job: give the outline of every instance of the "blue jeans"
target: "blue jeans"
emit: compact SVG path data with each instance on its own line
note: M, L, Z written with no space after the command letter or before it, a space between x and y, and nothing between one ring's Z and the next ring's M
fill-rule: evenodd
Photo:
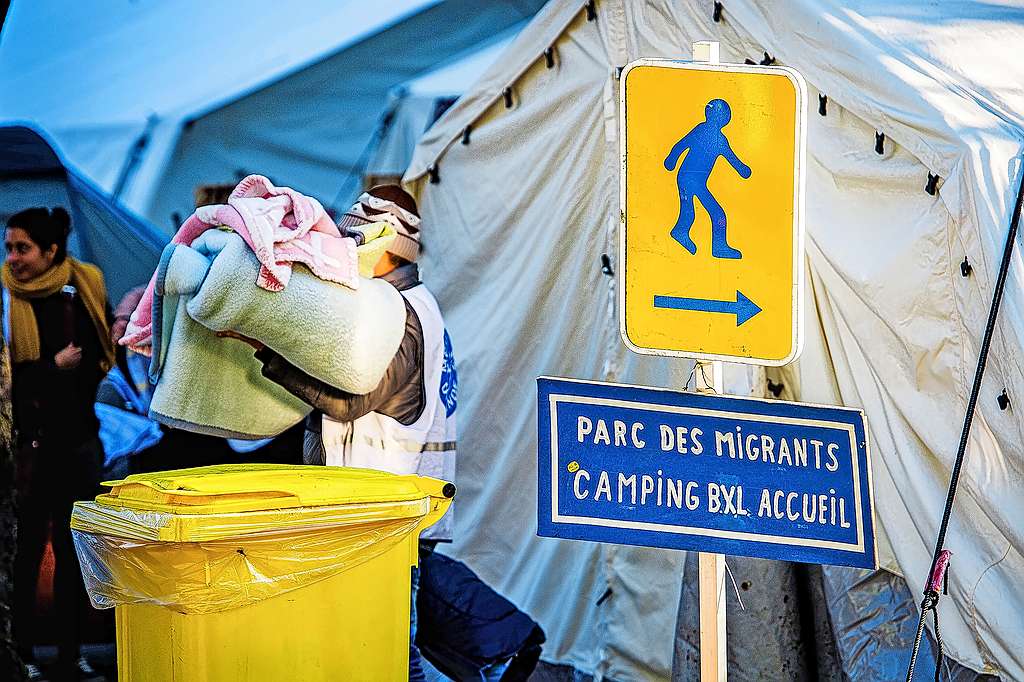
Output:
M499 682L502 676L509 665L509 661L504 663L492 664L478 671L480 682ZM424 657L422 660L422 666L427 682L451 682L449 678L439 671Z

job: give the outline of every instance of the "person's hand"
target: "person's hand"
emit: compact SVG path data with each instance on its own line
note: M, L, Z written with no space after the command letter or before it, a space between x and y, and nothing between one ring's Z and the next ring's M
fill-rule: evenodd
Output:
M233 331L227 330L216 332L216 336L220 338L232 338L246 343L256 350L259 351L264 349L265 347L262 343L254 339L245 336Z
M80 364L82 357L82 349L69 343L66 347L57 353L54 357L54 361L57 367L62 370L68 370L76 368Z
M746 165L742 165L739 169L739 174L743 179L747 179L751 177L751 168Z
M110 328L112 342L116 346L120 340L125 334L129 322L128 318L117 317Z

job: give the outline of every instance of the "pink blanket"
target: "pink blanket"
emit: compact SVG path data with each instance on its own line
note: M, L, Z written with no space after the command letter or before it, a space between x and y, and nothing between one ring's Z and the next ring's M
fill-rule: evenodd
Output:
M189 245L208 229L226 226L238 233L253 251L261 264L256 284L265 290L278 291L284 289L290 279L293 262L304 263L317 277L354 288L358 288L358 262L355 240L343 236L317 200L285 187L275 187L265 176L251 175L241 181L231 194L226 205L202 206L179 228L171 243ZM145 354L151 344L152 330L152 308L155 273L130 319L126 332L119 343Z

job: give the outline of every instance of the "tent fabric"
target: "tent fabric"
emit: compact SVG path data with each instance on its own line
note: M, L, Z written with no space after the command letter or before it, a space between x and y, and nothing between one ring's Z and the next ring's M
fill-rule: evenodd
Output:
M0 120L31 120L54 135L71 162L99 186L109 191L128 179L118 198L169 236L178 228L174 215L187 216L193 208L193 190L198 184L231 183L254 168L330 204L370 141L376 123L392 103L394 88L436 71L436 78L414 86L413 94L432 95L443 82L456 96L495 55L489 52L542 6L544 0L500 0L483 4L462 0L396 0L371 6L357 0L310 0L294 7L269 0L250 0L242 18L234 4L181 0L138 4L120 0L101 13L53 0L15 4L0 40Z
M63 165L55 151L41 139L40 135L29 127L13 126L2 129L0 140L0 176L7 177L12 176L37 175L63 172Z
M733 682L755 682L765 680L896 680L898 675L878 676L843 675L844 669L833 635L821 575L822 567L744 557L728 557L729 576L726 585L728 679ZM698 553L689 552L687 556L683 592L680 603L672 677L672 681L685 682L700 679L699 581L690 579L698 574ZM871 657L871 646L861 646L865 657ZM926 655L922 660L922 669L929 669ZM908 602L907 611L913 611L913 604ZM899 666L902 660L891 661Z
M395 0L376 4L371 14L363 1L311 0L295 5L267 0L249 0L243 17L234 3L173 0L157 3L107 2L103 11L84 5L71 6L61 0L42 0L14 4L5 24L0 49L0 119L32 119L53 134L72 162L104 189L112 188L133 145L146 129L151 114L157 119L130 205L143 210L159 176L186 120L214 109L322 59L325 53L343 48L434 5L438 0Z
M394 112L363 174L368 177L393 176L402 177L410 163L417 143L426 130L461 93L462 89L474 83L507 48L513 37L525 26L524 21L506 30L505 37L455 62L438 68L402 85L394 107Z
M827 95L826 116L811 108L808 131L806 344L802 360L770 375L788 386L791 399L860 407L868 415L881 563L918 592L927 572L1021 168L1024 66L998 57L1005 45L1024 44L1024 10L1018 4L732 0L716 23L709 3L605 0L589 22L579 3L554 1L545 7L495 66L424 135L405 180L419 197L425 228L424 277L439 298L462 364L465 450L483 454L460 462L459 481L464 510L453 552L537 618L550 636L544 658L612 679L667 678L682 565L680 554L535 538L535 377L542 374L680 387L688 364L626 354L617 336L613 278L600 274L601 255L608 255L616 272L619 152L616 68L640 57L688 58L693 40L720 40L724 62L760 61L765 54L805 75L813 104ZM1024 571L1023 424L1012 408L1000 411L995 398L1004 387L1011 398L1024 395L1022 355L1024 260L1014 257L946 546L954 552L949 595L939 605L947 654L974 670L1023 680L1024 596L1012 581ZM758 388L754 370L726 389L739 394ZM547 70L542 54L554 44L557 67ZM471 145L458 144L466 125L474 126ZM939 176L936 195L924 191L930 174ZM886 135L881 156L874 151L875 131ZM506 110L501 95L513 88L515 106ZM966 256L975 270L962 278L959 264Z
M42 133L26 125L0 125L0 216L5 224L8 217L23 209L36 206L51 207L61 205L68 209L71 216L72 230L69 240L69 251L79 259L96 264L103 272L112 306L130 289L147 281L155 267L165 241L164 237L144 220L126 210L68 163Z
M321 199L325 205L346 208L361 188L357 181L341 187L356 168L386 111L394 106L395 88L435 69L438 65L471 55L503 37L505 30L530 17L543 0L503 0L481 4L466 0L449 0L421 10L282 79L188 119L157 178L150 180L141 175L136 182L160 188L142 200L143 210L158 226L173 225L173 214L186 215L191 207L194 186L207 182L228 182L236 175L258 172Z
M435 113L446 98L442 96L405 94L397 104L393 116L363 173L364 176L403 176L410 163L412 154L418 140L435 119Z
M915 637L919 614L916 605L918 595L913 594L902 577L884 570L871 571L832 566L821 568L824 575L822 601L826 602L838 656L847 680L904 680L910 655L910 645ZM941 664L941 679L951 682L992 682L998 678L975 672L944 655ZM924 636L918 659L914 680L933 680L936 663L936 646L931 636Z

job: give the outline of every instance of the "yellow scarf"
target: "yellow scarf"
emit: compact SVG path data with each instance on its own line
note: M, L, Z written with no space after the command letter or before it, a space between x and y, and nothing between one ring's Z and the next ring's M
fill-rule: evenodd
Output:
M74 285L96 329L102 351L101 366L104 372L114 365L115 357L105 312L106 292L103 277L98 267L68 257L61 263L52 267L37 277L27 282L19 282L12 276L6 263L0 271L0 279L3 285L11 294L9 315L11 334L11 362L34 361L40 359L40 338L31 299L42 298L58 293L68 282Z

